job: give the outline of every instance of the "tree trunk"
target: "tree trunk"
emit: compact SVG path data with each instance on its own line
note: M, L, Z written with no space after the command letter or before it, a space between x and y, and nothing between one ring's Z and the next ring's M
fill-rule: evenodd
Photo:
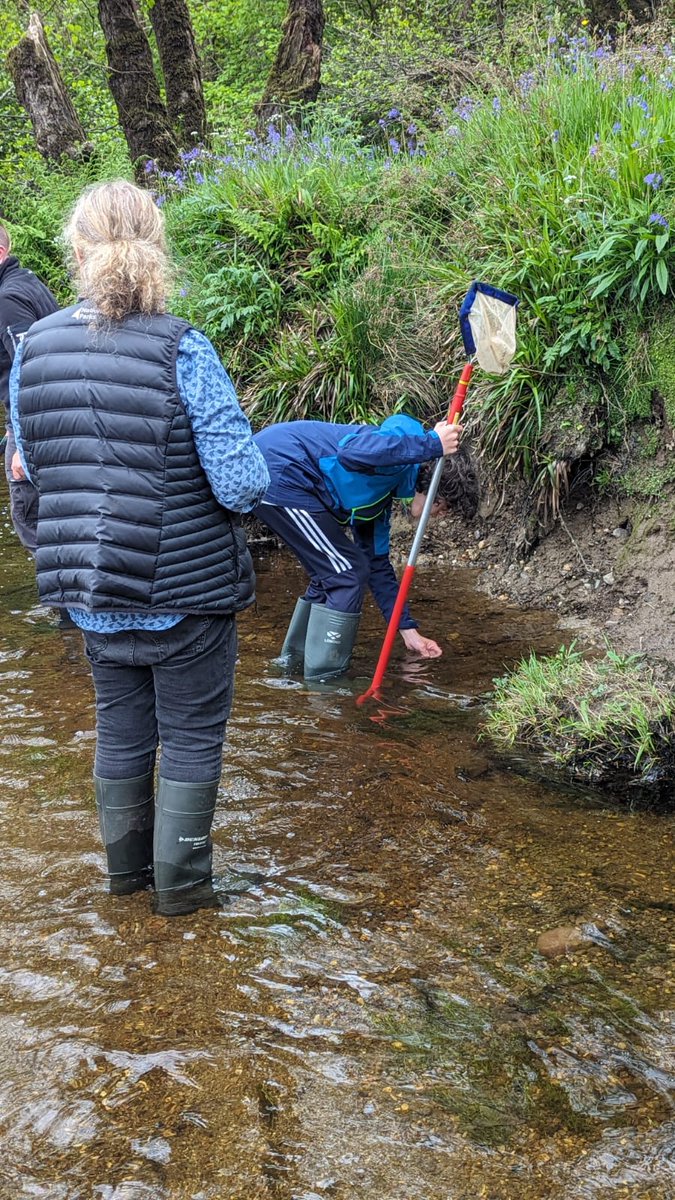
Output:
M158 82L154 72L151 49L141 23L136 0L98 0L99 19L105 37L110 87L138 181L144 182L144 162L150 158L162 170L175 170L178 165L178 149L170 128L166 109L161 98Z
M289 0L287 14L283 24L281 40L262 100L257 108L258 121L263 124L280 114L288 114L304 104L316 100L320 88L321 50L325 20L322 0Z
M180 146L185 147L205 142L206 136L206 112L202 84L201 70L187 0L154 0L149 11L159 53L164 79L168 114Z
M93 145L87 141L85 132L61 77L58 66L46 39L42 23L38 14L33 14L30 19L27 33L7 56L7 67L12 78L18 99L30 117L38 150L48 160L59 160L63 154L73 159L87 159L93 151Z

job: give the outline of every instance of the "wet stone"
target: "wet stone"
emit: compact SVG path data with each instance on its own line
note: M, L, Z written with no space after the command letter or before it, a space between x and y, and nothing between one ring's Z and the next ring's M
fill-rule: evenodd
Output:
M570 926L561 926L544 932L537 938L537 951L549 959L569 954L583 945L587 944L590 940L581 928Z

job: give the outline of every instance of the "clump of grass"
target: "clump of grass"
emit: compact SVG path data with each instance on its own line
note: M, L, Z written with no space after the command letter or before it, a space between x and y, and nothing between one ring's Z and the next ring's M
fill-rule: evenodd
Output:
M489 706L484 732L500 745L511 746L519 744L550 756L580 780L598 785L621 782L660 786L675 779L675 700L671 685L657 677L656 668L639 655L620 655L609 647L603 657L587 661L574 645L561 647L555 655L541 658L532 653L509 674L495 681L495 692Z

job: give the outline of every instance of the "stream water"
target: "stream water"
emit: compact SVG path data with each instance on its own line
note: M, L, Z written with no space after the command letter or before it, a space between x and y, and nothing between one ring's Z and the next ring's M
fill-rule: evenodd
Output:
M414 606L424 631L443 641L444 659L424 664L394 660L384 704L354 705L371 675L383 629L376 613L366 615L350 680L336 689L313 689L278 678L270 668L302 580L291 560L277 555L259 563L259 605L240 622L241 662L214 837L216 868L244 866L263 872L267 882L225 909L170 921L151 916L148 895L108 897L90 780L94 745L92 692L78 634L59 632L36 606L32 568L4 520L0 573L0 925L0 1196L79 1200L540 1200L667 1200L675 1194L673 990L672 815L626 808L519 772L477 740L482 696L492 677L532 648L548 652L562 640L547 616L520 613L475 595L468 575L419 569ZM536 949L542 931L581 924L592 939L569 954L546 959Z

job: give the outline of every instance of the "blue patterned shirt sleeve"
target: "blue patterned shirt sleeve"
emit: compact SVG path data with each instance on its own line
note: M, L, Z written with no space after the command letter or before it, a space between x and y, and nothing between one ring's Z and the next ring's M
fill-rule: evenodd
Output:
M269 476L264 458L253 440L249 423L239 404L234 387L214 348L206 336L195 330L188 330L180 340L177 361L177 377L179 393L189 417L197 453L215 496L223 507L235 512L249 512L260 502L269 485Z
M9 381L10 413L10 421L15 437L16 444L20 459L26 474L26 479L30 478L25 459L21 437L18 407L18 398L22 348L22 342L19 340L11 369Z

